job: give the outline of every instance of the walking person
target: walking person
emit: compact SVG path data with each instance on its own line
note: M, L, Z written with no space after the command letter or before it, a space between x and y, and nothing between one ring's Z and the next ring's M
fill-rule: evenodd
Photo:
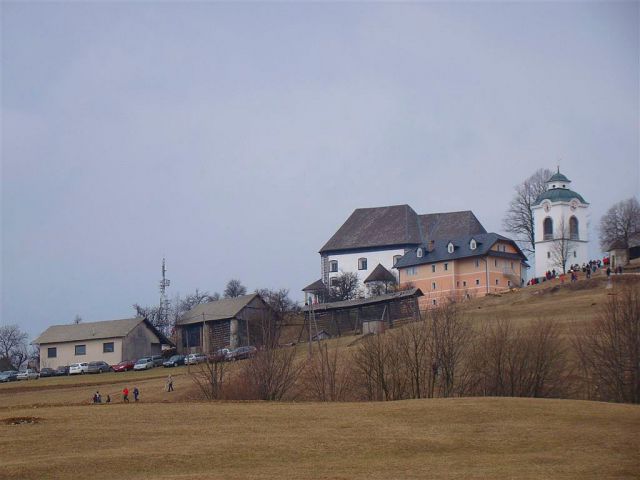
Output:
M139 396L139 391L137 387L134 387L133 393L135 402L138 402Z
M127 387L125 387L122 392L123 396L123 402L125 403L129 403L129 397L128 399L129 391Z
M173 384L173 380L171 375L169 375L167 379L167 391L169 392L174 391Z

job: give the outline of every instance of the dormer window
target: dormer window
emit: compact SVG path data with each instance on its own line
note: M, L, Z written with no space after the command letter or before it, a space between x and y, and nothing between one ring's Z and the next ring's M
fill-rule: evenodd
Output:
M422 258L424 253L422 248L420 247L419 247L416 252L417 259L418 258Z
M447 247L448 253L452 254L453 253L455 248L452 242L449 242L448 246Z
M475 239L471 239L470 244L469 246L471 250L475 250L477 247L477 241L476 243Z

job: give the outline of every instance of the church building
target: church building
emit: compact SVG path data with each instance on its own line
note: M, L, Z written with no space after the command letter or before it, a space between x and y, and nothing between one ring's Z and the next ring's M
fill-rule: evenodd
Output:
M588 235L589 205L580 194L569 188L571 181L558 170L556 174L552 175L546 183L546 191L539 196L532 207L534 226L535 252L535 275L539 277L544 276L546 271L567 272L571 265L577 264L581 265L589 261L588 250Z

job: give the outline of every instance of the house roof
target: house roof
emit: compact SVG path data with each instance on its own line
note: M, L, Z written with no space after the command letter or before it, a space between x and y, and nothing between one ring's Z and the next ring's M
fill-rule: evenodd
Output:
M50 327L46 330L37 338L32 342L37 344L69 342L108 338L115 338L124 337L142 322L146 322L149 328L158 336L159 340L166 343L170 343L162 334L155 329L148 320L141 317L134 318L94 322L82 322L78 324L56 325Z
M422 291L418 288L412 288L410 289L367 298L341 301L311 305L306 305L303 307L303 311L309 311L310 308L315 312L320 312L366 306L396 300L400 300L413 297L423 296Z
M313 292L326 290L326 286L322 280L321 278L302 289L303 292Z
M390 271L380 264L378 264L368 277L364 281L363 283L378 282L395 282L396 280L395 276Z
M565 175L559 172L559 169L558 172L552 175L547 181L548 182L571 182Z
M394 206L356 209L346 221L321 249L319 253L377 247L396 247L401 248L419 245L427 239L434 239L459 236L465 234L486 233L486 231L471 211L449 212L419 215L408 205L396 205Z
M471 257L487 255L488 254L521 261L526 262L527 258L514 241L508 238L495 233L487 233L483 234L468 235L461 237L443 240L435 240L432 251L428 252L426 246L422 245L423 251L423 257L417 257L417 247L411 250L398 260L395 266L398 269L406 267ZM508 242L516 248L518 253L516 254L505 252L492 251L491 247L499 240ZM454 253L448 253L448 246L450 242L454 244ZM473 238L476 242L476 249L472 250L470 244Z
M180 325L199 323L205 321L212 321L230 319L235 317L252 301L256 298L261 298L259 294L254 293L232 298L225 298L217 301L200 304L196 306L181 316L175 324Z

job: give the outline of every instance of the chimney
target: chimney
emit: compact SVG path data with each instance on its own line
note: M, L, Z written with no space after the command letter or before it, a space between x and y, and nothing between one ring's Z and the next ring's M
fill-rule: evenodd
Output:
M427 245L427 252L431 252L433 251L435 247L435 243L434 240L429 240L429 241Z

